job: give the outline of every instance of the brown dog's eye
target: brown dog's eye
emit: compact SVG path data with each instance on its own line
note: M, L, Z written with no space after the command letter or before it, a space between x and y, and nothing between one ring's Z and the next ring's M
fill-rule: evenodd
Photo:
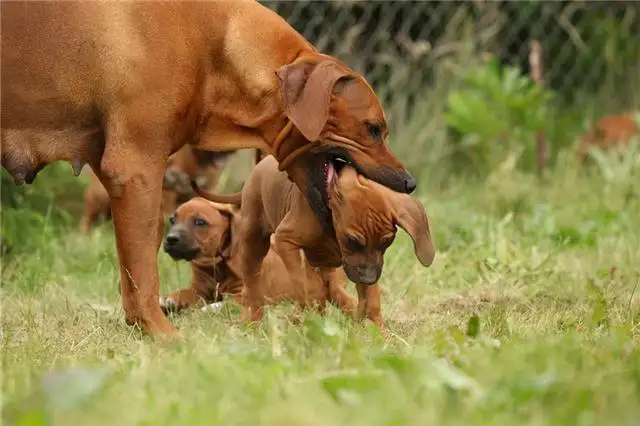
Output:
M378 250L380 251L384 251L389 248L389 246L393 243L394 239L394 237L392 237L381 241L381 242L378 246Z
M173 215L169 217L168 221L170 225L174 225L176 221L175 215L174 217Z
M193 221L194 226L199 227L204 227L208 225L208 223L202 219L200 218L194 218Z
M353 252L357 252L363 250L366 246L356 239L352 237L347 236L346 239L346 247L349 251Z
M382 135L382 129L380 125L372 123L366 122L367 130L372 139L376 140L380 140L380 139Z

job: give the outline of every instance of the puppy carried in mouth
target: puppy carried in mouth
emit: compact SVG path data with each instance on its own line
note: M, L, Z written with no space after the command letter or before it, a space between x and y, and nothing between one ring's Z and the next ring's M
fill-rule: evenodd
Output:
M240 221L231 252L236 261L235 268L244 281L243 312L245 319L260 320L265 305L270 303L268 291L261 277L263 261L271 249L279 256L294 289L309 288L307 265L317 268L321 276L333 275L338 282L336 275L342 275L341 266L348 278L355 283L358 291L358 312L382 326L379 316L379 293L377 286L382 270L384 253L394 240L398 225L413 238L416 256L423 266L430 267L435 255L428 220L422 205L408 195L393 191L358 174L355 169L345 162L327 162L324 172L325 187L323 194L331 211L332 220L329 227L319 221L306 197L289 179L287 173L279 171L277 161L271 156L266 156L251 172L242 191ZM194 188L201 197L210 198L206 192Z

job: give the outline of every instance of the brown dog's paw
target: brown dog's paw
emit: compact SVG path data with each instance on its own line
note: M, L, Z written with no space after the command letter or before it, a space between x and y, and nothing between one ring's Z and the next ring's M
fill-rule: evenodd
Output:
M220 301L221 302L216 302L202 306L200 309L201 311L206 312L210 311L216 313L221 311L224 305L224 302Z
M162 310L165 315L169 315L171 313L176 314L174 313L178 313L181 309L180 305L177 304L172 298L164 296L160 296L159 299L159 303Z

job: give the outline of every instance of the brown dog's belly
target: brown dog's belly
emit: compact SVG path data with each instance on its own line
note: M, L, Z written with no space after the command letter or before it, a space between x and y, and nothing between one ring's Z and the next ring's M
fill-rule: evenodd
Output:
M67 12L75 7L70 3L34 3L2 2L2 66L1 75L2 97L1 112L2 134L2 164L12 176L16 184L31 183L40 169L55 161L62 160L71 162L75 173L79 175L82 165L87 163L98 164L104 147L99 108L95 101L95 70L91 64L95 49L86 37L84 31L69 30Z
M12 176L16 185L33 182L38 172L50 163L62 160L71 163L75 176L79 175L82 168L86 163L98 164L104 146L102 140L101 132L97 129L54 131L42 131L7 129L2 128L2 140L0 148L2 155L2 164Z

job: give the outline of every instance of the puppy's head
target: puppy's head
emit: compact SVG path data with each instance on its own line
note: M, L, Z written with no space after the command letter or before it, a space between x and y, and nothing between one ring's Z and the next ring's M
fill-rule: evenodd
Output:
M382 271L385 252L394 240L397 226L403 228L413 239L415 253L422 265L430 266L435 255L435 248L432 242L428 220L422 205L406 194L397 193L358 174L355 169L344 165L338 173L336 183L332 186L329 199L337 240L341 250L344 270L350 280L359 284L375 284L379 279Z
M169 220L170 228L164 238L163 249L175 260L196 261L203 264L214 263L215 258L230 245L230 236L229 231L234 217L237 213L231 205L220 204L196 197L179 206Z

